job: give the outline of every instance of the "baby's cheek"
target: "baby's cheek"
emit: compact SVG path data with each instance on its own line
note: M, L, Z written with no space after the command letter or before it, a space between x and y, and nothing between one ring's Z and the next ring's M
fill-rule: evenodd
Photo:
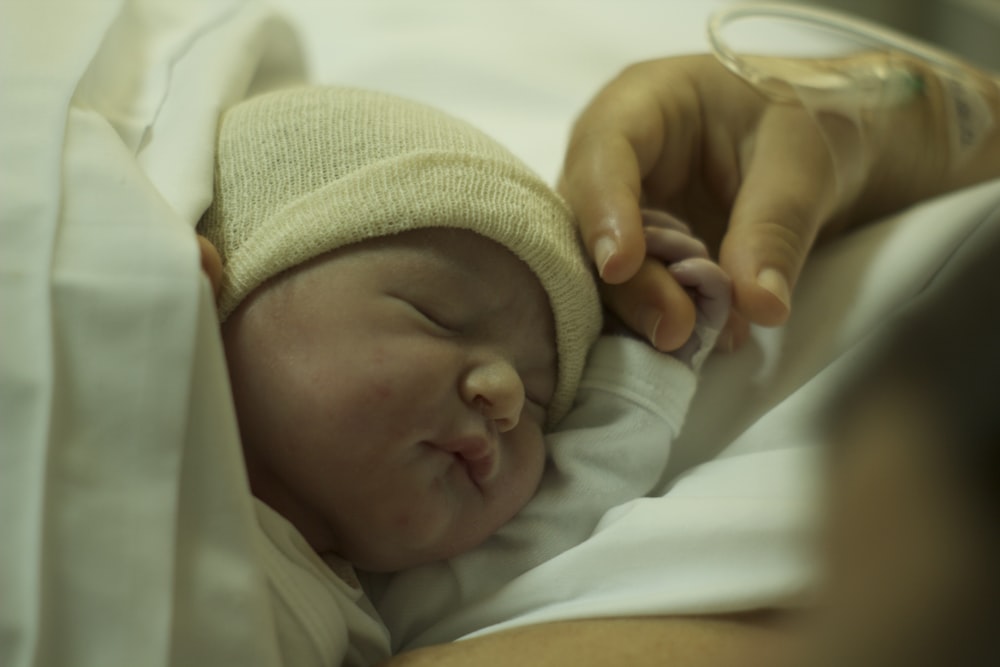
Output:
M392 571L409 568L447 556L446 549L450 540L443 538L447 524L440 507L413 497L405 501L397 498L397 502L385 506L381 510L368 515L369 520L361 535L356 536L359 546L358 550L362 567L376 571Z
M508 487L515 492L519 503L517 511L533 497L541 481L547 455L546 445L540 422L531 422L520 426L517 430L525 429L510 447L511 455L511 468L508 472L511 478Z
M408 535L420 521L416 515L411 509L404 508L389 519L390 528L395 534L402 535Z
M372 402L374 407L389 401L393 398L395 392L391 384L387 382L375 382L370 389L370 399Z

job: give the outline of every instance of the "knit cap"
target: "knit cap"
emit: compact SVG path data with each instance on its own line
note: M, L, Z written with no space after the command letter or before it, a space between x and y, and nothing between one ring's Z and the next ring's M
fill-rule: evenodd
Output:
M425 105L377 92L337 87L300 87L280 90L248 99L230 108L220 119L213 200L197 228L219 250L224 267L218 310L223 322L251 292L273 277L322 254L353 243L422 228L452 228L473 231L506 247L530 268L547 294L555 323L559 375L547 418L550 426L563 417L572 404L588 351L601 327L601 309L596 287L569 208L542 180L505 148L468 124Z

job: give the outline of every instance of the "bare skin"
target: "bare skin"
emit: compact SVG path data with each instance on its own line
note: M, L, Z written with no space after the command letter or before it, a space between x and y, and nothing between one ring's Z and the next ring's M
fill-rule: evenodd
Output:
M777 614L761 612L734 616L696 617L664 617L578 620L524 627L455 643L430 647L401 654L384 663L381 667L406 667L475 665L479 667L505 667L512 665L559 667L581 667L615 665L638 667L671 664L687 667L760 666L793 665L800 654L802 633L792 620Z

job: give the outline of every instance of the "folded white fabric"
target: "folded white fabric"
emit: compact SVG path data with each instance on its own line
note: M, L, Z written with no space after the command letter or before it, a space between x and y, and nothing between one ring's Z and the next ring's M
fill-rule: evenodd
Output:
M250 554L253 510L243 471L212 299L200 271L193 227L211 194L212 148L218 110L261 81L255 73L293 75L295 61L275 52L287 35L260 3L231 0L162 3L98 0L82 3L40 0L4 4L0 60L3 94L0 267L0 308L4 314L0 350L0 522L5 532L0 551L0 665L59 665L276 664L276 653L266 589Z

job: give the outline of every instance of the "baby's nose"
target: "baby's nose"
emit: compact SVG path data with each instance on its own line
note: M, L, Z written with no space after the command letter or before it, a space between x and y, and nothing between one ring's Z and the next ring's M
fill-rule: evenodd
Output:
M463 399L478 410L495 425L498 431L502 433L511 430L517 426L524 405L525 393L522 381L515 368L505 360L497 359L476 366L466 375L463 388Z

